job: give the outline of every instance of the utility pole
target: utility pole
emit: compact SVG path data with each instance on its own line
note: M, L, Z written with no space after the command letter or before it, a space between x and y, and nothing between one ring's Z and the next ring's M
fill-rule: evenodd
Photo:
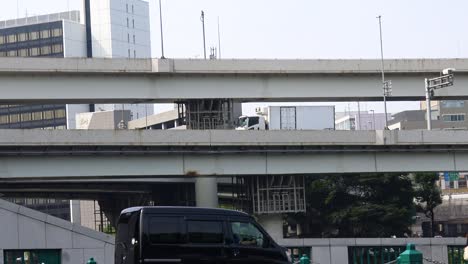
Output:
M220 20L218 15L218 58L221 59L221 43L220 28Z
M201 19L203 31L203 45L204 57L205 61L207 58L206 51L206 47L205 30L205 16L204 11L201 11Z
M164 45L163 28L163 24L162 11L162 7L161 0L159 0L159 4L160 20L160 29L161 47L161 59L165 59L164 52Z
M388 123L387 104L387 96L391 96L391 81L385 81L385 74L384 61L383 44L382 29L381 16L378 16L379 21L380 37L381 58L381 73L382 77L383 97L384 104L385 122L385 129L388 129Z

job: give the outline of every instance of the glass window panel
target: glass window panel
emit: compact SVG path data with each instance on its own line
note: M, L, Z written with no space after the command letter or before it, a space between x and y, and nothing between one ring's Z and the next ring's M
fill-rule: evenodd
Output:
M18 114L11 114L10 117L10 121L11 123L15 123L20 122L20 115Z
M60 110L55 110L55 118L64 118L66 115L66 113L64 109L58 109Z
M32 115L32 120L42 120L42 114L44 113L40 112L34 112Z
M18 56L23 57L27 57L28 55L28 49L20 49L18 52Z
M7 54L6 52L0 52L0 57L4 57L8 55Z
M26 121L31 121L31 113L24 113L22 114L21 115L21 121L25 122Z
M41 33L41 37L42 39L49 38L50 36L50 30L46 29L48 30L42 30Z
M57 45L53 45L52 48L52 52L55 53L61 53L63 52L63 48L62 44L55 44Z
M17 38L16 34L11 34L13 35L8 35L7 38L7 42L10 43L15 43L17 39Z
M39 32L35 31L34 32L30 32L29 34L30 36L30 40L35 40L39 39Z
M30 51L30 56L38 56L40 55L40 51L39 48L31 48Z
M224 239L222 227L222 223L214 221L187 221L187 231L190 244L191 243L200 243L204 244L209 243L223 243Z
M46 119L53 119L54 117L54 111L52 110L48 110L50 111L44 111L43 114L43 118Z
M5 43L5 37L4 36L0 36L0 45Z
M154 217L150 219L149 226L150 239L151 243L158 244L174 244L181 243L183 238L183 234L181 221L179 217Z
M27 38L28 34L26 33L21 33L18 35L19 39L18 41L21 42L26 41L29 39Z
M8 57L13 57L17 56L17 50L11 50L13 51L8 51L7 54Z
M62 36L62 29L60 28L55 28L57 29L53 29L52 32L52 36L54 37L58 37Z
M51 46L45 46L41 47L41 55L46 55L51 54Z
M238 222L232 222L231 227L235 244L246 246L259 247L263 247L264 241L264 237L261 231L257 229L254 225L250 223Z
M8 115L3 115L1 116L0 117L0 124L5 124L9 123L9 120Z

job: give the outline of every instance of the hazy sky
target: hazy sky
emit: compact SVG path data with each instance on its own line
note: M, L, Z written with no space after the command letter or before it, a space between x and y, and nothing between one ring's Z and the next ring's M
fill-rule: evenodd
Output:
M468 57L468 35L466 29L468 22L468 0L448 0L444 1L426 0L300 0L162 0L163 8L165 43L165 56L171 58L203 58L202 31L199 12L204 9L206 16L207 47L217 46L217 19L220 18L221 30L221 49L223 58L296 58L305 59L328 58L378 58L380 54L378 21L375 16L383 15L384 52L386 58L453 58ZM62 11L80 9L82 0L4 0L0 15L0 19L16 18L17 14L22 18L26 14L41 14ZM151 16L153 57L160 57L159 19L158 0L150 0ZM418 103L390 103L389 110L393 112L403 109L416 107ZM382 111L381 103L368 103L367 108ZM342 110L347 104L339 104L338 110Z

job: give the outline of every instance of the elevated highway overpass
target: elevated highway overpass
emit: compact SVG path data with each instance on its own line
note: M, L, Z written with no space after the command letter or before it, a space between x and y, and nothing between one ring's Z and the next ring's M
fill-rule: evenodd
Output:
M254 131L237 131L223 130L201 131L93 130L1 130L0 135L0 183L54 183L62 182L75 183L128 182L149 182L167 178L182 179L203 176L221 177L259 175L304 175L346 173L368 173L434 171L468 171L468 131Z
M211 99L232 99L239 102L266 101L301 101L305 102L320 101L367 101L382 100L382 93L380 75L380 60L218 60L154 59L133 60L105 59L1 58L0 63L0 103L11 104L26 103L121 103L175 102L182 100ZM386 77L393 82L393 96L388 100L424 100L424 78L438 76L440 71L445 68L457 68L455 86L439 90L435 93L435 99L468 99L468 59L403 59L399 60L385 60Z

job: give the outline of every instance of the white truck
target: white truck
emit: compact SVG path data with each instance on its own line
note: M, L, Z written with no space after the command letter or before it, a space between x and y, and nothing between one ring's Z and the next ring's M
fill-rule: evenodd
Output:
M335 130L335 106L269 106L262 109L256 108L257 116L243 116L239 117L239 124L236 130Z

